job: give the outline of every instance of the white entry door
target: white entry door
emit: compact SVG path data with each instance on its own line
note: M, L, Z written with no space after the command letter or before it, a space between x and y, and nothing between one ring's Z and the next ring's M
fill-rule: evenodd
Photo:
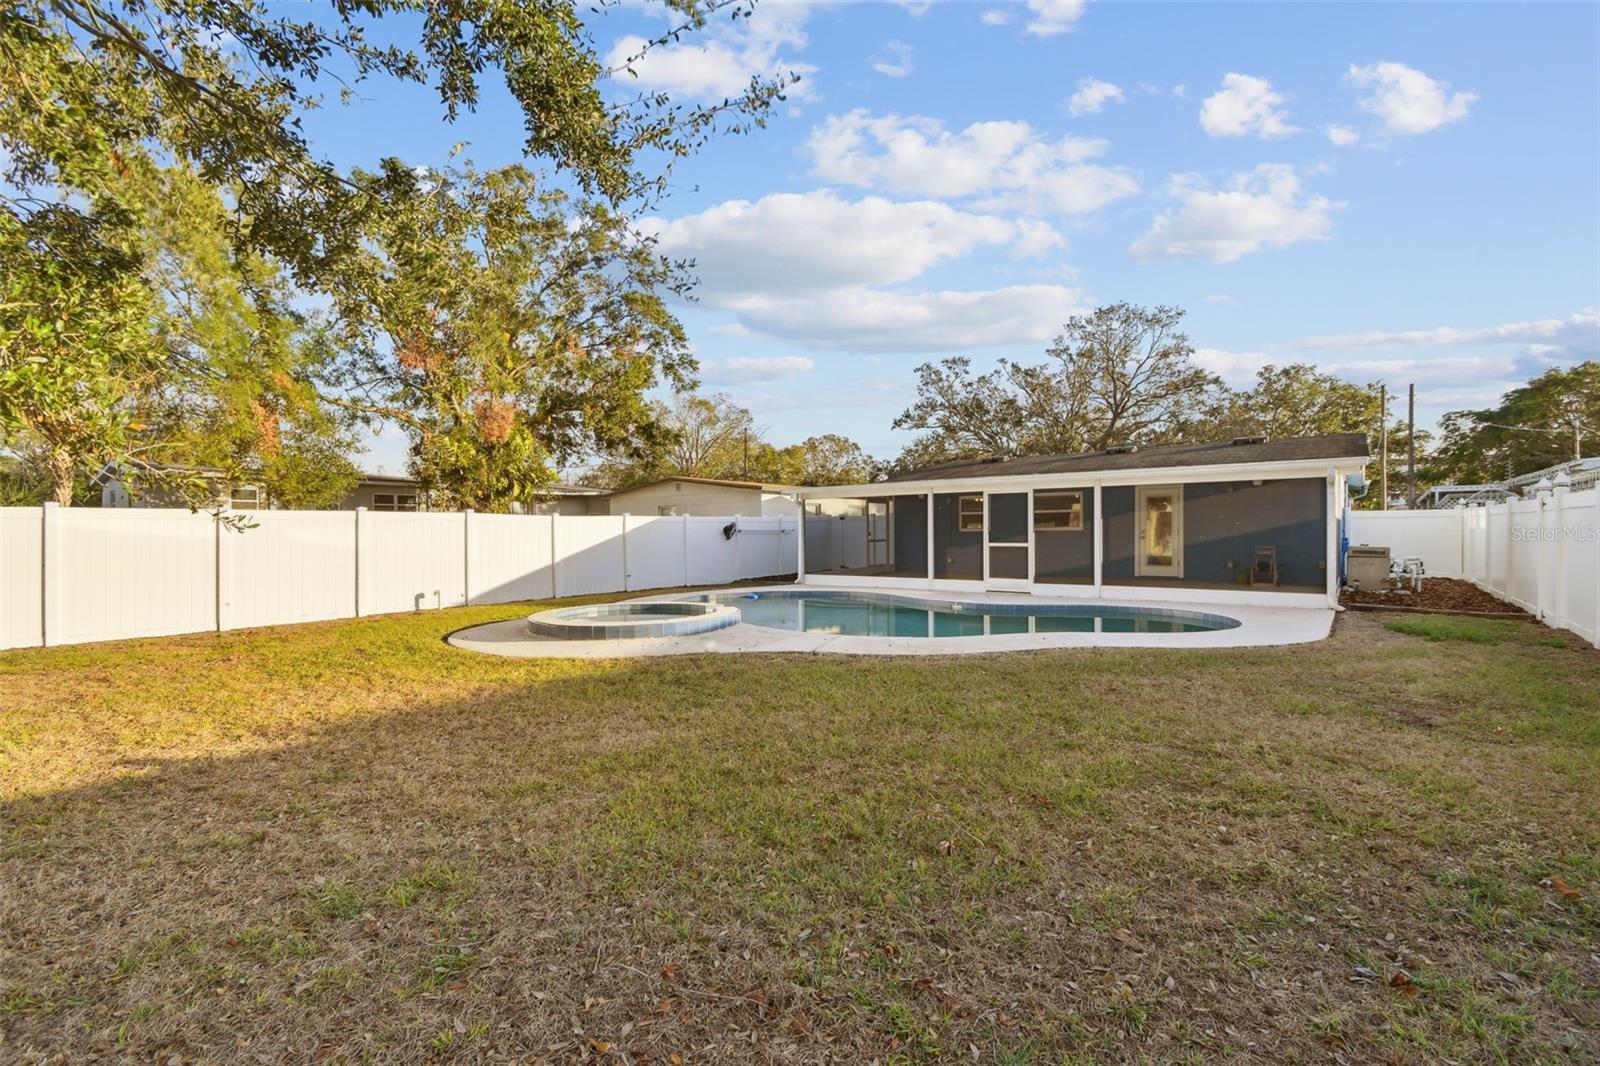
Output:
M1182 486L1149 486L1137 488L1136 497L1136 541L1135 550L1136 576L1182 578L1183 572Z

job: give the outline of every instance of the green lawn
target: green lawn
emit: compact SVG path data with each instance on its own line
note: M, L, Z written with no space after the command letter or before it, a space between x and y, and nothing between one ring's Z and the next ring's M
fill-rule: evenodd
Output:
M0 654L0 1061L218 1061L973 1062L1204 1061L1575 1062L1600 1055L1600 653L1541 626L1475 621L1465 627L1349 613L1328 642L1297 648L1195 652L1100 650L952 659L714 656L597 663L493 659L444 646L447 630L528 610L506 606L221 635Z

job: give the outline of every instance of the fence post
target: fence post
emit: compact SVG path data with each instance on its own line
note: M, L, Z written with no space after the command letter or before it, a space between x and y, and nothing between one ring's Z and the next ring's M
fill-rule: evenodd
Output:
M1533 616L1543 622L1551 611L1546 610L1550 587L1549 546L1546 541L1551 523L1546 518L1550 508L1550 479L1542 479L1538 486L1539 494L1539 538L1533 545Z
M367 546L365 542L368 530L368 523L364 520L367 510L364 506L355 509L354 526L355 564L355 617L359 618L364 616L363 596L368 590L365 571L368 561Z
M58 642L57 637L61 629L61 615L57 592L60 583L56 576L60 573L60 550L59 503L48 501L42 505L41 579L41 601L42 617L41 646L48 647Z
M559 512L553 511L550 516L551 572L551 599L560 598L559 577L559 565L557 527Z
M738 529L739 515L733 515L734 535L732 539L733 549L733 581L741 580L740 553L740 548L739 544L741 536Z
M472 601L472 592L470 564L472 520L475 511L471 508L466 508L463 513L463 604L470 607Z
M805 538L807 519L803 504L797 519L796 538L796 584L805 584L805 552L806 542Z
M683 549L683 586L692 585L690 563L690 549L689 518L687 514L679 515Z
M1593 627L1591 631L1592 637L1591 642L1596 648L1600 648L1600 481L1591 487L1596 513L1595 524L1591 531L1591 542L1595 554L1594 579L1595 593L1593 601L1594 613L1590 620Z
M622 591L630 591L629 550L628 540L629 536L629 513L625 512L622 516Z
M1570 491L1570 477L1564 471L1554 480L1553 499L1555 513L1552 572L1554 582L1553 613L1558 623L1564 627L1572 621L1568 616L1568 582L1566 578L1566 537L1565 514L1567 507L1566 498Z
M233 553L225 517L232 508L224 504L223 512L213 516L213 526L215 541L214 561L215 571L215 623L217 632L222 632L232 628L232 591Z

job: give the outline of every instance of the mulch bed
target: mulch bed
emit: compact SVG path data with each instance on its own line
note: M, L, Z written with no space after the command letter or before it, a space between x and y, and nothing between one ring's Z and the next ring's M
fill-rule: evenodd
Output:
M1418 594L1409 590L1382 592L1346 589L1341 592L1340 603L1354 609L1400 610L1424 613L1457 614L1512 618L1533 619L1527 612L1465 580L1442 578L1424 578L1422 589Z

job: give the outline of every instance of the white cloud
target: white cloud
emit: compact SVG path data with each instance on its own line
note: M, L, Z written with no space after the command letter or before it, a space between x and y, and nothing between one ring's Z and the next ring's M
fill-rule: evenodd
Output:
M892 0L895 6L899 7L915 18L921 18L932 6L932 0Z
M1356 130L1348 126L1337 124L1326 125L1324 132L1330 143L1337 147L1345 147L1355 144L1359 139L1359 135Z
M1085 11L1087 5L1086 0L1026 0L1030 18L1025 27L1027 33L1037 36L1046 37L1072 32Z
M1521 344L1542 348L1571 348L1600 353L1600 307L1587 307L1568 317L1515 322L1476 328L1441 327L1396 331L1375 331L1310 338L1305 345L1311 348L1365 348L1411 346L1443 346Z
M1216 293L1207 295L1206 299L1208 303L1218 305L1231 305L1235 303L1233 296L1227 293Z
M993 215L970 213L933 201L892 202L875 196L851 202L825 189L803 194L773 194L756 201L728 201L693 215L673 220L645 219L639 230L657 238L659 250L668 255L695 257L704 297L713 303L731 293L827 289L859 285L890 284L910 280L940 263L984 247L1012 247L1017 254L1034 254L1051 244L1040 223L1024 224Z
M793 57L809 43L804 28L811 11L809 3L793 0L789 2L757 4L749 18L711 22L705 29L686 34L682 41L647 48L645 38L634 34L617 39L604 61L619 82L666 92L681 98L713 102L742 94L753 77L796 74L802 79L787 91L792 98L808 99L814 94L809 79L818 69Z
M910 45L897 40L887 41L883 48L869 59L870 67L879 73L892 78L904 78L913 72L913 51Z
M1234 352L1211 348L1200 348L1195 351L1193 358L1196 364L1220 376L1228 386L1237 388L1252 384L1259 369L1275 361L1267 354L1256 352Z
M1466 117L1477 96L1471 92L1450 93L1448 84L1434 79L1420 71L1398 62L1380 62L1365 66L1351 65L1346 76L1348 81L1358 87L1372 89L1373 93L1360 101L1361 107L1379 117L1390 132L1409 135L1425 133Z
M790 379L814 369L814 360L803 356L770 356L766 357L735 357L703 363L701 367L701 379L708 384L758 384Z
M1240 137L1254 134L1263 138L1282 137L1298 131L1287 123L1288 113L1281 107L1286 98L1274 90L1267 79L1231 72L1224 76L1221 89L1204 100L1200 114L1200 124L1212 137Z
M1304 196L1298 174L1287 164L1260 164L1252 171L1236 174L1224 188L1213 189L1193 175L1175 175L1169 191L1180 202L1176 210L1158 214L1150 228L1130 246L1130 255L1142 260L1204 256L1217 263L1228 263L1265 248L1282 247L1302 241L1327 239L1332 230L1332 212L1343 206L1320 196Z
M858 287L811 293L778 292L740 296L725 302L750 328L817 348L867 351L954 351L1003 345L1043 343L1053 336L1068 317L1087 309L1079 291L1055 285L1023 285L984 291L882 291Z
M736 337L747 337L751 335L751 331L741 323L736 322L724 323L709 327L708 332L718 335Z
M1011 13L1003 9L988 9L981 14L980 20L984 26L1001 26L1009 24L1012 20Z
M877 116L858 110L829 117L812 131L806 147L813 160L813 175L828 181L863 187L877 187L900 194L955 198L982 195L991 197L979 206L1040 212L1089 213L1137 191L1138 181L1127 169L1086 163L1109 149L1106 140L1067 136L1052 141L1021 121L978 122L952 133L939 120L923 117Z
M1087 114L1094 114L1102 111L1106 103L1114 101L1121 102L1126 100L1124 92L1118 85L1093 78L1084 78L1079 81L1077 90L1068 100L1067 107L1070 114L1075 117Z

